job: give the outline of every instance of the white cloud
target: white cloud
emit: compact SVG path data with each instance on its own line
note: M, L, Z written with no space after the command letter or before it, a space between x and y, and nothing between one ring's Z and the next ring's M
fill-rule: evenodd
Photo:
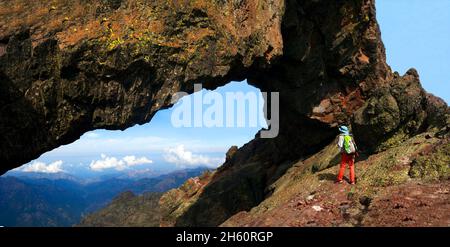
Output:
M58 160L47 165L46 163L38 161L34 161L34 162L25 166L21 169L24 172L34 172L53 173L64 172L64 170L62 168L63 161L62 160Z
M222 163L223 163L223 159L217 158L212 158L207 156L195 154L185 149L184 145L179 145L172 148L168 148L165 152L163 156L166 161L170 163L173 163L180 167L195 166L203 165L211 167L216 167Z
M153 163L153 161L145 157L142 157L138 158L134 156L125 156L124 158L120 159L119 159L115 157L109 157L104 154L101 154L101 158L100 160L92 161L89 166L91 170L97 171L101 171L105 169L114 169L120 171L124 170L132 166Z
M130 166L144 164L149 164L154 162L145 157L137 158L134 156L126 156L122 159Z

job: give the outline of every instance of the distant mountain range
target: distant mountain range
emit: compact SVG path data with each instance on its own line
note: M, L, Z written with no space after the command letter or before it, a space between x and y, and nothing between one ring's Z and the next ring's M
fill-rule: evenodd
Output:
M126 191L139 195L145 192L153 192L160 193L177 187L184 183L188 178L198 176L208 169L200 166L199 168L182 170L154 177L138 179L134 179L127 176L116 176L97 181L81 179L71 175L63 173L48 174L44 173L30 173L18 172L8 176L0 177L0 226L70 226L79 223L80 219L87 214L105 207L113 198Z
M61 179L74 181L75 182L87 184L89 183L98 182L110 179L116 179L137 180L147 178L152 178L157 177L161 175L170 173L170 171L166 172L156 171L149 169L145 169L143 170L119 171L111 173L89 174L88 176L84 175L76 176L70 174L66 172L49 173L41 172L25 172L21 170L13 170L6 173L3 177L9 176L16 177L22 179L44 179L57 180Z

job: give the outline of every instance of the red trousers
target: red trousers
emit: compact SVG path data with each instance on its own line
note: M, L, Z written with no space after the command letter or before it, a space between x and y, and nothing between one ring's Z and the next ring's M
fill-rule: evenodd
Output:
M343 178L347 162L349 164L350 172L350 182L353 183L355 182L354 160L354 154L350 154L342 153L341 156L341 164L339 172L337 179L339 181L341 181Z

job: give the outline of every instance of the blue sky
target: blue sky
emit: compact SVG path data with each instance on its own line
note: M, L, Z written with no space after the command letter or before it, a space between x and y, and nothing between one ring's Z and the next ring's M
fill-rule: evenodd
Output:
M193 104L194 98L199 95L205 95L211 91L204 90L185 97L170 109L159 111L149 124L137 125L124 131L117 131L97 130L86 133L77 141L71 144L63 146L44 154L36 160L18 169L24 171L58 172L62 171L82 176L102 175L106 173L125 172L150 169L159 172L166 172L177 169L201 166L216 167L223 163L226 151L233 145L241 146L253 139L258 130L267 125L263 121L263 113L262 106L264 102L259 89L248 85L246 81L241 82L232 82L214 91L225 98L227 93L238 92L254 95L260 108L257 115L258 119L256 126L249 126L248 121L244 121L244 127L213 127L209 128L187 127L176 128L172 126L171 120L174 110L182 104L184 100L191 99ZM202 111L206 112L210 105L204 105ZM239 123L236 112L235 117L235 124Z
M171 116L173 112L172 108L157 113L151 123L130 128L125 131L114 131L98 130L84 134L79 140L69 145L63 146L45 154L20 169L28 171L37 171L52 172L63 171L78 175L94 174L104 174L110 172L123 172L148 169L163 172L183 168L204 165L215 167L222 163L226 152L231 145L241 146L251 140L262 125L254 127L216 128L174 128L171 124ZM377 14L387 52L387 59L393 70L403 74L410 68L414 67L419 71L424 89L450 102L450 0L435 0L431 1L415 0L377 0ZM217 90L222 96L227 92L259 93L258 89L250 86L245 82L233 82ZM258 117L262 117L262 111L258 111Z

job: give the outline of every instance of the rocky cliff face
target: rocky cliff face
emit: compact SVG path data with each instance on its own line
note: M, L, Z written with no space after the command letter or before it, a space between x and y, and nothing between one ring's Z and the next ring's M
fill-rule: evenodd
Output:
M273 189L271 185L293 165L312 154L316 153L331 142L338 133L336 128L338 124L346 123L352 126L360 147L368 154L381 151L397 145L410 137L435 126L439 129L448 124L448 107L443 101L427 94L420 85L418 74L412 69L404 77L392 72L385 61L385 53L376 19L373 1L348 1L331 3L327 1L286 1L286 8L281 27L284 48L282 57L269 68L248 77L250 82L264 91L280 91L280 135L273 139L261 139L257 137L234 154L232 158L226 161L193 204L179 206L186 213L182 214L176 209L177 219L174 225L217 225L239 211L249 210L269 196ZM167 218L171 219L173 215L169 214ZM448 126L443 131L448 133Z
M118 1L61 1L2 1L0 7L0 116L0 159L2 163L0 170L4 172L36 158L43 153L64 144L73 142L84 132L98 128L113 129L124 129L133 125L149 122L156 111L170 106L171 96L178 91L192 92L194 82L202 83L207 88L213 88L226 83L233 79L244 79L251 66L265 66L282 53L282 39L280 28L284 5L283 1L151 1L140 0Z
M314 0L166 1L124 0L90 2L61 0L28 2L16 1L0 5L0 114L0 156L3 172L35 158L44 152L75 140L86 131L99 128L122 129L150 121L156 111L170 106L170 96L179 91L192 92L195 81L211 89L231 81L247 78L249 82L264 91L280 91L280 134L274 139L262 139L256 136L254 140L235 152L212 177L194 203L172 205L166 216L173 225L218 225L237 212L250 209L261 202L271 192L270 185L297 161L322 149L335 138L338 124L346 123L354 128L355 137L368 154L388 149L417 134L429 130L444 138L449 129L449 109L443 101L425 92L421 86L417 72L412 69L404 77L392 72L386 62L373 0L335 1ZM170 212L177 212L176 218Z

